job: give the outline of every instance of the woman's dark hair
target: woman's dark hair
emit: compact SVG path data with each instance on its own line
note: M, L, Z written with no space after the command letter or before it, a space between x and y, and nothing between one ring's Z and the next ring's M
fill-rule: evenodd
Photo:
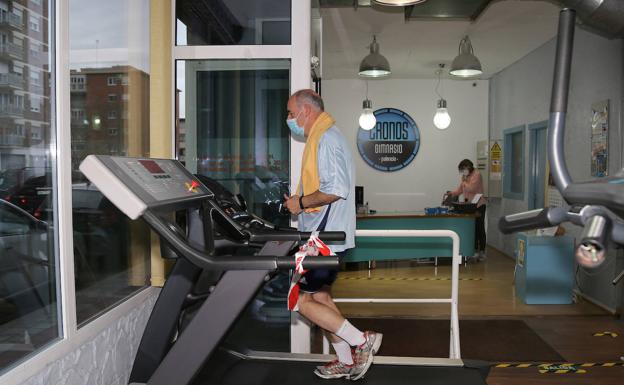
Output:
M468 169L471 174L474 170L474 166L472 162L468 159L464 159L459 163L458 168L460 170L464 169L464 168Z

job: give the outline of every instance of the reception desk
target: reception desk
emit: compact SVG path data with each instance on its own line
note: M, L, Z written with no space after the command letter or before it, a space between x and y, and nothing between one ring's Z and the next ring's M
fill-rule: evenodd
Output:
M465 257L473 256L474 252L475 226L475 214L452 214L426 215L421 212L397 212L393 213L381 213L361 215L357 216L356 226L358 230L364 229L371 230L451 230L457 233L460 239L460 254ZM376 261L440 257L452 257L452 241L448 238L432 238L428 237L418 238L369 237L355 237L356 247L347 251L343 261L348 262Z

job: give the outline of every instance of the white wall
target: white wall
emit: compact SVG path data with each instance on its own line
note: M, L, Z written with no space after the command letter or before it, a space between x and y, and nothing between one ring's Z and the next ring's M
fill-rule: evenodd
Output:
M414 160L404 169L394 172L384 172L373 169L364 162L357 150L357 137L358 121L366 91L365 81L358 79L340 79L336 80L323 80L322 94L326 111L331 114L351 145L356 168L356 184L364 186L365 200L369 202L370 208L379 211L412 211L439 205L444 191L455 188L459 182L457 166L462 159L468 158L476 162L476 142L488 138L488 80L467 81L443 80L441 91L447 102L452 121L451 126L443 131L436 129L432 121L436 108L437 96L434 91L437 79L390 79L369 81L369 96L375 109L386 107L397 108L407 113L414 119L420 131L421 142L419 151Z
M591 179L590 170L590 104L606 99L610 99L609 170L611 176L622 168L622 128L621 123L623 87L623 40L609 40L576 27L565 139L565 157L572 179L578 181ZM490 79L490 130L492 139L501 139L506 128L548 120L556 42L555 38L497 74ZM610 282L621 267L622 261L616 259L616 253L612 251L606 264L597 270L589 271L581 269L578 274L578 280L581 291L610 308L614 308L618 302L618 289L611 286ZM510 255L514 252L514 235L503 236L496 228L500 216L527 210L528 164L529 138L527 134L525 145L525 200L502 199L490 200L488 207L489 228L488 243ZM581 228L573 226L565 226L569 233L578 237Z
M151 288L149 294L143 302L131 309L127 314L123 314L103 330L92 338L80 344L61 358L50 362L45 368L37 373L32 373L31 377L21 383L25 385L84 385L88 384L119 385L127 384L140 340L160 290Z

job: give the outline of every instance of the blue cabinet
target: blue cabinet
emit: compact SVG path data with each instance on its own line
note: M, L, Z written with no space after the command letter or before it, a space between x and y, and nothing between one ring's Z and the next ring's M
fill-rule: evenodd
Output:
M524 233L518 233L516 240L516 268L515 283L516 295L527 304L572 304L572 294L574 279L574 239L570 236L551 237L531 235Z

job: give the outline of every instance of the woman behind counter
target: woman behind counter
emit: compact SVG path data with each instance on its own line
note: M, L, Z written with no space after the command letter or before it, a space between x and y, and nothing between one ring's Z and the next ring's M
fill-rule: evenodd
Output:
M478 193L482 195L477 203L477 214L475 224L475 256L480 260L484 260L486 257L485 249L486 245L486 236L484 223L486 207L486 200L483 194L483 184L482 177L478 170L475 170L473 163L468 159L464 159L459 163L458 168L461 178L461 184L453 191L448 192L449 195L454 196L463 195L466 202L471 202Z

